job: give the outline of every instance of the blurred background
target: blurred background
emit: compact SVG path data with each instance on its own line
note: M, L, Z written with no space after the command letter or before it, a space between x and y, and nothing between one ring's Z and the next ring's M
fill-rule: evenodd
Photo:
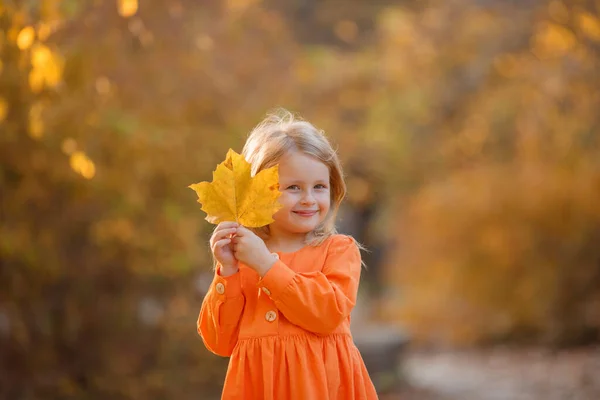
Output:
M212 275L208 240L212 229L188 185L208 179L230 147L239 152L249 131L274 107L285 106L323 129L338 149L348 178L348 198L340 216L340 230L352 234L369 248L354 324L360 346L383 399L599 399L600 392L600 0L424 0L418 1L302 0L0 0L0 396L4 399L218 399L227 361L206 351L196 331L196 317ZM377 362L376 352L399 357Z

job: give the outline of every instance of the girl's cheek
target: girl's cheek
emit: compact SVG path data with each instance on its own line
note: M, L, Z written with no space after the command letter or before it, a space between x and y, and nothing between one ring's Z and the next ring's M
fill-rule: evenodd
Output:
M300 197L296 194L292 193L285 193L285 195L280 197L285 198L285 199L288 203L292 203L292 204L296 202L298 197Z
M294 205L295 203L293 196L287 195L283 195L278 199L279 203L286 207L290 207Z
M322 193L318 196L319 202L319 203L323 204L330 203L330 194L328 193Z

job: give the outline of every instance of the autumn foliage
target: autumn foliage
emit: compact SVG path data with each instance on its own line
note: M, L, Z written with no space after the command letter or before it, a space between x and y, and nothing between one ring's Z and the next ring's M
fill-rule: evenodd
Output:
M385 283L379 315L405 327L417 341L470 344L494 341L575 344L597 341L600 327L600 149L600 3L592 1L478 2L465 0L409 2L315 2L151 0L0 2L0 398L147 398L208 399L219 392L225 361L209 355L196 334L195 321L212 265L207 243L211 231L188 185L207 180L228 149L240 149L249 130L276 105L295 110L326 132L337 146L348 175L348 200L342 219L369 208L362 241L384 250Z

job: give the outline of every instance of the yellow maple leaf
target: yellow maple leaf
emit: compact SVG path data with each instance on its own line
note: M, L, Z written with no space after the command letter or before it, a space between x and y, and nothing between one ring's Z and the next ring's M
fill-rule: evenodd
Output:
M206 220L213 224L217 224L224 221L235 221L246 227L259 227L267 225L273 222L273 214L282 207L277 201L280 194L278 180L278 166L273 167L262 170L253 177L251 175L251 165L242 156L229 148L225 161L217 165L216 169L213 173L213 181L194 184L188 186L198 194L198 202L202 204L202 210L207 213Z

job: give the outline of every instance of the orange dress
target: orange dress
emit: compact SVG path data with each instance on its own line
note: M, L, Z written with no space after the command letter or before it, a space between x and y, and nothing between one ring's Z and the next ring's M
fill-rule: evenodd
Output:
M206 347L216 355L231 356L221 399L280 400L330 400L377 399L377 395L360 354L353 341L350 330L350 313L355 304L361 270L360 252L353 239L344 235L334 235L319 246L307 246L293 253L277 253L279 259L261 280L255 270L240 264L240 272L228 277L222 277L218 271L203 301L198 321L198 331Z

